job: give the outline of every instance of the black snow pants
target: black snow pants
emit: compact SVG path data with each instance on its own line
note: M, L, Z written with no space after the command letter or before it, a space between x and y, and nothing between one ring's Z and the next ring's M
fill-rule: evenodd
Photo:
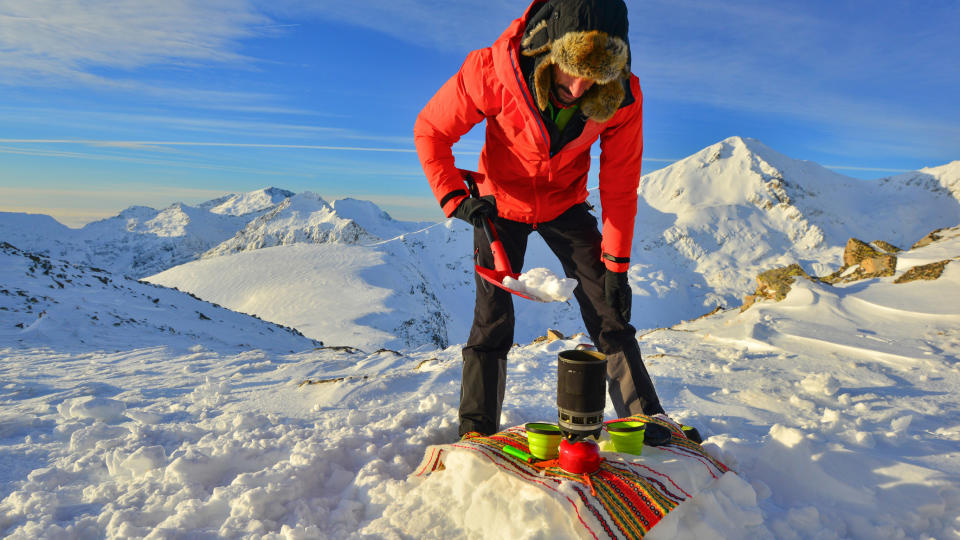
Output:
M587 332L599 351L607 356L608 391L618 418L638 413L655 414L663 411L651 379L643 363L634 327L606 302L604 291L605 267L601 259L601 238L596 219L585 202L572 207L552 221L537 224L535 229L558 258L567 277L576 279L579 283L574 291ZM499 421L505 386L507 354L513 343L515 318L512 294L487 282L477 275L474 320L467 343L463 350L463 368L459 417L459 435L472 431L489 434L499 431ZM534 229L533 225L497 218L494 224L514 272L522 268L529 235ZM475 228L474 243L478 265L492 269L494 265L488 241L481 228Z

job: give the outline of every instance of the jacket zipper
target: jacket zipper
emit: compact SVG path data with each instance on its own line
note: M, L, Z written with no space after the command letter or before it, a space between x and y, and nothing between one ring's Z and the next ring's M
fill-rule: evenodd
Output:
M514 57L514 51L510 51L510 55L511 65L514 71L515 76L525 102L533 114L536 121L547 150L548 160L552 158L550 155L550 142L546 132L546 127L543 123L538 110L532 105L531 98L528 94L528 90ZM540 207L535 181L532 181L532 187L534 194L535 209L534 216L540 217L539 207ZM536 230L536 222L534 222L533 229ZM549 170L547 175L553 175Z

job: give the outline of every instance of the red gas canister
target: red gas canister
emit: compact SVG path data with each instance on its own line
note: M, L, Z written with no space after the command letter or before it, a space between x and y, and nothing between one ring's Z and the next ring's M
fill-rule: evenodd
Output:
M602 459L600 455L598 443L590 439L580 440L571 444L566 438L560 441L559 448L559 465L564 471L575 474L592 473L599 469Z

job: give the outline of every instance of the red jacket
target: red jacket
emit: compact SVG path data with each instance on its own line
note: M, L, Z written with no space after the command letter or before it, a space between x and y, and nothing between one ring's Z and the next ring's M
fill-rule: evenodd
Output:
M588 119L581 135L551 157L547 131L519 67L519 44L525 29L526 14L513 22L491 47L471 52L456 75L444 84L419 114L414 129L415 144L426 176L446 216L450 216L466 195L465 183L455 164L452 146L478 123L486 119L486 141L480 156L478 186L480 194L495 196L499 215L510 220L534 224L552 220L571 207L586 200L591 145L599 138L601 147L599 181L603 228L602 250L605 255L625 261L630 255L641 171L642 139L642 95L637 77L631 74L629 84L635 101L618 109L611 119L603 123ZM604 262L610 270L621 272L628 270L628 262L613 262L605 257Z

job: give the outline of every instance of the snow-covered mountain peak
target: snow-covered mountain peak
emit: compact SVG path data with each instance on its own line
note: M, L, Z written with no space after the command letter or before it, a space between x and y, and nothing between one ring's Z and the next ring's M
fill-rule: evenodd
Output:
M156 216L151 219L141 222L129 231L145 234L151 234L161 237L178 237L187 235L187 228L193 221L199 217L200 212L193 208L187 207L181 203L176 203L159 212Z
M807 196L811 191L821 191L830 186L848 186L853 183L853 179L835 173L813 162L794 160L753 139L731 136L667 167L646 175L641 184L641 193L650 205L659 210L672 213L697 212L706 207L733 205L752 205L768 209L775 206L789 205L794 198Z
M902 190L917 187L938 194L947 195L960 202L960 159L947 164L935 167L927 167L908 173L886 178L880 180L880 184L887 189Z
M352 221L371 234L382 239L388 239L407 232L430 225L430 223L402 222L396 221L386 212L370 201L348 198L334 200L331 204L335 212L339 217Z
M138 205L134 205L126 208L123 210L116 216L93 222L94 223L118 219L132 220L148 220L157 215L158 210L150 207Z
M203 258L274 246L298 243L334 243L355 244L379 239L352 220L340 217L331 205L319 195L311 192L304 192L287 198L270 210L250 222L230 239L203 254Z
M159 211L151 208L139 206L128 208L115 217L88 224L82 230L84 238L103 240L124 232L159 238L172 238L194 236L204 239L221 239L230 235L238 227L235 216L213 214L203 209L180 203L175 203Z
M197 206L216 214L240 216L248 215L266 210L279 204L284 200L294 196L293 192L274 187L269 187L249 192L236 194L231 194L203 203Z
M372 221L375 220L391 222L394 221L390 215L372 202L350 198L334 200L331 205L340 216L349 219L362 222L368 220Z

